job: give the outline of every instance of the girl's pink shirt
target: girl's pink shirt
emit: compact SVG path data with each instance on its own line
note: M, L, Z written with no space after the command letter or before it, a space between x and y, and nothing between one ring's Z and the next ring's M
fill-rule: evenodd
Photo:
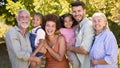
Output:
M72 28L67 29L69 28L62 28L61 27L60 32L64 37L67 43L72 42L73 46L75 43L75 34L76 26Z

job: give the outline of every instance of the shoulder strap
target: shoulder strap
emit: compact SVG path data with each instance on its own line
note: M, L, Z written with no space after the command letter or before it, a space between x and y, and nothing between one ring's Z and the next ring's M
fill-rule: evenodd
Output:
M36 29L35 33L37 33L38 30L41 29L40 27Z

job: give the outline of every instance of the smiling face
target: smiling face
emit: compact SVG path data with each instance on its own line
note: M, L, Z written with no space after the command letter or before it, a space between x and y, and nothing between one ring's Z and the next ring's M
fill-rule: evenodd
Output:
M18 15L17 19L18 25L19 26L23 28L27 28L29 26L30 22L30 14L26 11L21 11Z
M34 14L32 21L33 28L34 27L40 26L41 23L42 25L42 20L39 16L35 15Z
M47 21L45 26L45 30L48 36L49 35L50 36L55 34L56 28L56 23L52 21Z
M74 18L75 18L78 23L82 21L81 20L85 17L85 9L82 8L82 6L73 6L72 9L72 14Z
M67 28L71 28L73 23L72 19L69 17L65 17L64 20L64 26Z
M106 28L104 27L108 24L106 23L104 18L99 16L95 16L97 17L93 17L92 21L93 23L93 28L94 28L96 32L100 32Z

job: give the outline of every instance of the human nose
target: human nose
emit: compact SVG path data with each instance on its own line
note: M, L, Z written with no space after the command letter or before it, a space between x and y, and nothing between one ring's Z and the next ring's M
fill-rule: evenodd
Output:
M79 12L76 12L75 14L76 16L79 15Z

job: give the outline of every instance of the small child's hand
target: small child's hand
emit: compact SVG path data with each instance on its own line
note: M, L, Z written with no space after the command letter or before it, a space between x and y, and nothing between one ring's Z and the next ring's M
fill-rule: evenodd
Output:
M72 38L68 40L70 41L66 44L68 44L69 47L69 45L72 46L73 44L73 39Z
M33 57L36 55L33 53L30 55Z
M39 57L36 57L35 59L37 64L41 64L41 59L43 58Z
M40 52L45 54L47 51L45 47L43 45L40 50Z
M71 62L73 61L68 57L68 61Z

